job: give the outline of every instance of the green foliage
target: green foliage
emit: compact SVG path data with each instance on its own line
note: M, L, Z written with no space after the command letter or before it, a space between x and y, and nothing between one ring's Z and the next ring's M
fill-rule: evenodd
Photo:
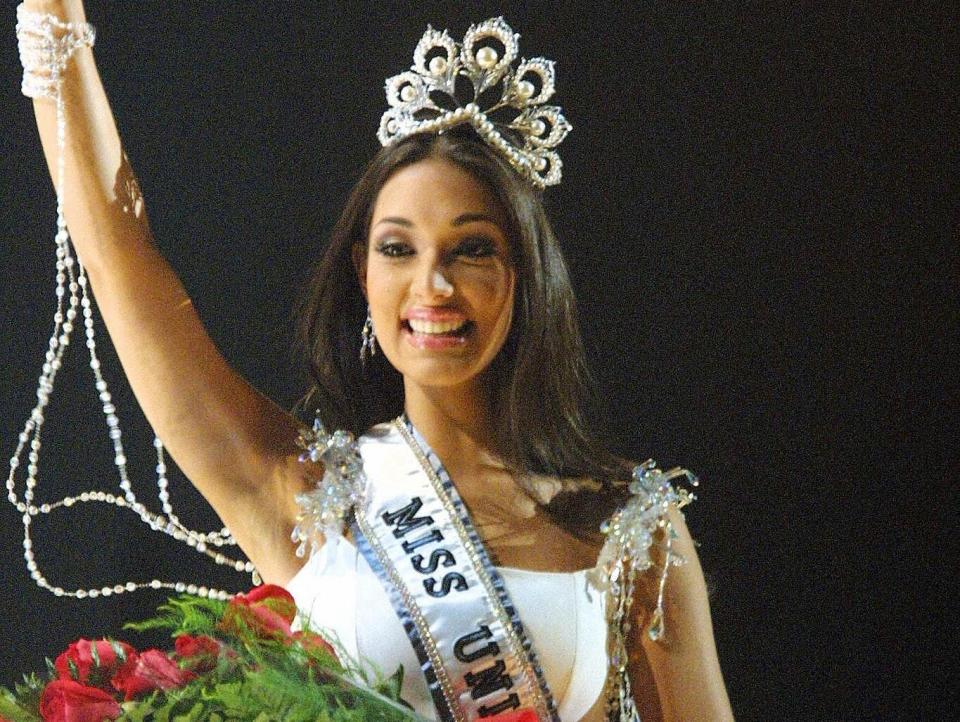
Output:
M157 615L144 621L127 623L123 628L141 632L162 629L170 630L171 638L183 634L197 635L204 634L212 636L226 609L228 602L185 595L169 599L159 607Z
M12 722L40 722L40 716L29 710L38 708L38 705L32 708L26 704L21 704L12 692L4 688L0 687L0 716L4 717Z
M135 631L169 630L172 638L184 634L216 638L222 646L214 667L180 689L157 691L135 701L123 702L121 720L128 722L274 722L412 722L423 721L399 700L403 676L402 667L389 678L348 658L341 646L337 651L341 662L321 647L285 637L263 638L245 625L242 616L233 615L229 631L221 625L228 603L184 595L167 601L153 618L124 626ZM0 687L0 713L13 722L40 722L35 712L45 682L32 674L12 693ZM57 676L51 665L47 679Z
M188 722L204 720L228 720L240 722L281 721L288 722L314 722L321 719L330 722L415 722L418 718L396 703L371 691L338 679L315 681L298 679L276 668L257 669L244 669L240 679L233 681L216 680L212 675L205 683L194 683L182 689L152 694L147 698L123 704L123 715L119 718L127 722Z
M13 722L30 722L39 721L40 717L36 712L39 708L39 699L46 682L33 673L23 676L23 681L15 684L14 691L10 691L0 686L0 714Z

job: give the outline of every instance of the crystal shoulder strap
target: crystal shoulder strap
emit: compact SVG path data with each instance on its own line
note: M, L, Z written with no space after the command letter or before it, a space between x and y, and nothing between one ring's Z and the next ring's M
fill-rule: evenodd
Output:
M652 459L634 468L629 488L632 497L600 529L607 536L596 566L589 576L591 583L607 595L608 651L610 663L605 690L607 717L611 722L639 722L639 715L634 701L629 679L627 636L630 629L632 605L637 574L652 567L651 547L658 545L661 549L663 560L659 578L657 602L645 632L651 640L659 641L665 633L663 607L664 592L670 566L683 564L686 560L671 549L676 532L668 514L672 505L681 508L695 500L695 495L684 488L674 487L673 480L684 479L692 486L698 486L699 480L688 470L678 467L665 471L660 470Z

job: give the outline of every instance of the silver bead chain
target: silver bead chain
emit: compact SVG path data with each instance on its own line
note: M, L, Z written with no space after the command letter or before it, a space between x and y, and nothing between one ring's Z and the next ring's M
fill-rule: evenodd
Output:
M56 273L54 325L38 381L37 402L19 435L6 483L8 500L22 516L24 556L29 573L38 586L59 597L94 598L145 589L164 589L226 600L233 593L191 583L154 580L147 582L126 582L94 588L68 590L51 583L40 570L34 554L31 530L34 518L82 503L103 503L133 511L144 524L185 544L219 564L253 575L254 585L260 582L252 562L227 557L219 549L237 544L227 528L207 533L190 529L179 520L171 505L163 444L159 437L155 438L157 485L163 514L154 513L137 499L129 478L119 418L96 351L93 305L84 268L72 251L63 208L65 161L66 118L61 88L61 74L73 52L80 47L94 45L93 26L64 23L53 16L31 13L21 5L18 9L17 34L24 71L23 91L28 97L53 99L57 115L57 192ZM75 326L78 309L83 321L90 366L112 444L121 495L94 490L46 503L36 504L35 494L38 483L41 436L45 412ZM17 475L25 451L27 460L23 499L17 494Z

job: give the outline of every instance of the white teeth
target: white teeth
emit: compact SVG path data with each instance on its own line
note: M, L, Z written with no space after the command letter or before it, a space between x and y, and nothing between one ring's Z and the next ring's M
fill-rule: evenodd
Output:
M438 334L447 333L459 329L465 325L466 321L455 321L435 322L412 319L407 319L411 328L415 333L434 334Z

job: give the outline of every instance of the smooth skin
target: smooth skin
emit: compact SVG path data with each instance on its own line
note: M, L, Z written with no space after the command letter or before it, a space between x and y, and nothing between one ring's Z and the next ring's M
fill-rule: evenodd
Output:
M128 189L136 187L90 49L77 51L63 76L67 118L65 211L72 240L88 274L100 310L138 402L175 461L223 520L266 582L285 584L302 566L289 539L296 515L295 494L311 488L322 469L298 461L298 422L233 371L211 341L175 273L155 248L142 199ZM397 171L384 186L376 200L368 243L355 251L357 273L369 301L380 348L403 376L406 413L447 467L498 564L528 569L566 572L593 566L599 543L580 540L553 524L538 505L532 504L494 453L485 373L509 333L515 285L503 212L487 190L467 173L443 161L425 160ZM631 640L631 673L644 720L732 720L716 654L703 575L681 514L672 512L680 538L673 545L689 562L671 571L666 600L667 639L654 644L638 633ZM462 344L428 349L412 340L406 316L412 309L458 315L471 322ZM49 100L36 100L33 106L51 176L57 163L55 106ZM75 22L86 21L81 0L27 0L27 8ZM649 610L657 590L654 573L641 579L634 609ZM583 721L603 720L601 703ZM634 627L643 628L646 612L639 611Z

